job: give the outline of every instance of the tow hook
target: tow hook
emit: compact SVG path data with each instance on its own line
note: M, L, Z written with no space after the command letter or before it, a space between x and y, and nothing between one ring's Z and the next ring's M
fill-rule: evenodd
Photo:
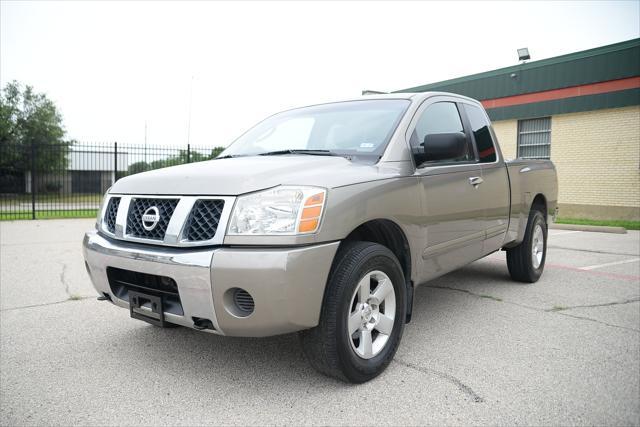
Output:
M211 320L203 318L196 317L192 317L194 324L194 329L199 330L204 330L206 329L215 330L215 329Z
M111 301L111 296L106 293L104 293L96 298L98 299L96 300L101 301Z

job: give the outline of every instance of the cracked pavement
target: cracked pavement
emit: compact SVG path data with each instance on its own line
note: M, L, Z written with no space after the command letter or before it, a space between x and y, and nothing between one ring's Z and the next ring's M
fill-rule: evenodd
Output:
M85 271L80 248L83 232L92 227L93 220L0 222L0 425L69 424L95 425L102 424L241 424L389 425L408 424L587 424L640 425L640 233L634 231L624 235L551 230L546 272L538 283L530 285L510 281L502 253L497 253L416 289L413 320L407 326L395 360L379 378L360 386L347 385L319 375L305 361L295 334L259 339L219 337L182 328L160 329L129 318L128 312L97 300ZM372 404L379 409L371 419L363 415L362 404Z

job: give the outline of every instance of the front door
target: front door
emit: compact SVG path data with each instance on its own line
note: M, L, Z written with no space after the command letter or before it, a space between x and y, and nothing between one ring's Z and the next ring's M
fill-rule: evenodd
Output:
M415 121L409 129L410 135L409 139L416 166L416 173L419 177L422 185L422 211L421 226L424 243L422 254L422 262L421 280L428 280L466 264L480 257L485 233L483 221L484 215L484 202L478 187L482 180L482 171L468 131L464 128L458 105L453 98L438 97L428 99L417 112Z

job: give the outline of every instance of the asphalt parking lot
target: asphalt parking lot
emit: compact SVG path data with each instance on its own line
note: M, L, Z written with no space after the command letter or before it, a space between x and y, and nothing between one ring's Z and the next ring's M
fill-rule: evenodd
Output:
M359 386L344 384L317 374L305 361L295 334L263 339L225 338L184 329L161 329L129 318L129 312L97 300L83 266L81 243L84 230L92 228L92 219L0 222L0 424L146 424L311 424L334 425L414 424L576 424L640 425L640 234L634 231L624 235L550 230L547 268L541 280L532 286L510 282L502 252L418 288L412 322L407 327L395 360L379 378Z

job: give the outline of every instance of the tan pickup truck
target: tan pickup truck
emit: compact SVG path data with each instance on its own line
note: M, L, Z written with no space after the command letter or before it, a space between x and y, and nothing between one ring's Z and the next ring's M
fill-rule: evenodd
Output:
M514 281L535 282L541 276L545 262L548 217L557 209L557 178L553 163L541 160L504 160L487 115L479 102L459 95L432 93L382 95L294 109L270 116L237 139L215 160L141 173L121 179L107 192L94 230L87 233L83 242L86 267L100 298L130 311L131 316L160 326L179 325L221 335L259 337L300 331L302 346L311 363L321 372L351 382L364 382L378 375L393 358L411 314L415 287L499 250L506 250L508 269Z

